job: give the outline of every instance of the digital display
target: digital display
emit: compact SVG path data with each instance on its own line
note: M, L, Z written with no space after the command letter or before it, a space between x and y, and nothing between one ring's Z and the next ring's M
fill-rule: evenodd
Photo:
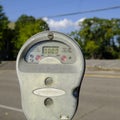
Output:
M45 55L57 55L59 52L59 47L57 46L44 46L43 49L42 53Z

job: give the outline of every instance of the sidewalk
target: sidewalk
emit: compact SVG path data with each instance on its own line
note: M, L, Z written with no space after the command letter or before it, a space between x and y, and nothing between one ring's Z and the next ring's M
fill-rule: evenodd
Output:
M120 60L86 60L86 66L87 70L91 70L89 71L93 70L97 70L108 71L120 71Z

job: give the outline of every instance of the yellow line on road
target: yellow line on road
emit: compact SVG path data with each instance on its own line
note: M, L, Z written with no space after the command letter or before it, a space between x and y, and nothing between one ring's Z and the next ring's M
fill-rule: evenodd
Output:
M85 74L85 77L92 77L105 78L120 78L120 76L118 75L105 75L93 74Z

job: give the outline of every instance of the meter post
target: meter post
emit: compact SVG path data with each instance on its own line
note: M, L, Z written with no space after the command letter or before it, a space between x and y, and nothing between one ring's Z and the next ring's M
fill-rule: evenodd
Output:
M50 120L48 119L57 120L72 120L77 110L79 101L79 94L82 81L84 75L85 67L85 60L80 47L72 38L62 33L61 33L54 31L45 31L35 35L28 39L19 52L17 59L16 65L17 75L19 80L21 95L22 104L22 108L27 119L30 120Z

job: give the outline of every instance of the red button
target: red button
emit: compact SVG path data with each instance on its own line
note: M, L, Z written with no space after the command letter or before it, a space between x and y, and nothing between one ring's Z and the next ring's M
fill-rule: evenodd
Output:
M64 54L61 58L61 59L64 63L67 59L67 58Z
M41 56L39 55L38 55L34 58L38 61L41 60Z

